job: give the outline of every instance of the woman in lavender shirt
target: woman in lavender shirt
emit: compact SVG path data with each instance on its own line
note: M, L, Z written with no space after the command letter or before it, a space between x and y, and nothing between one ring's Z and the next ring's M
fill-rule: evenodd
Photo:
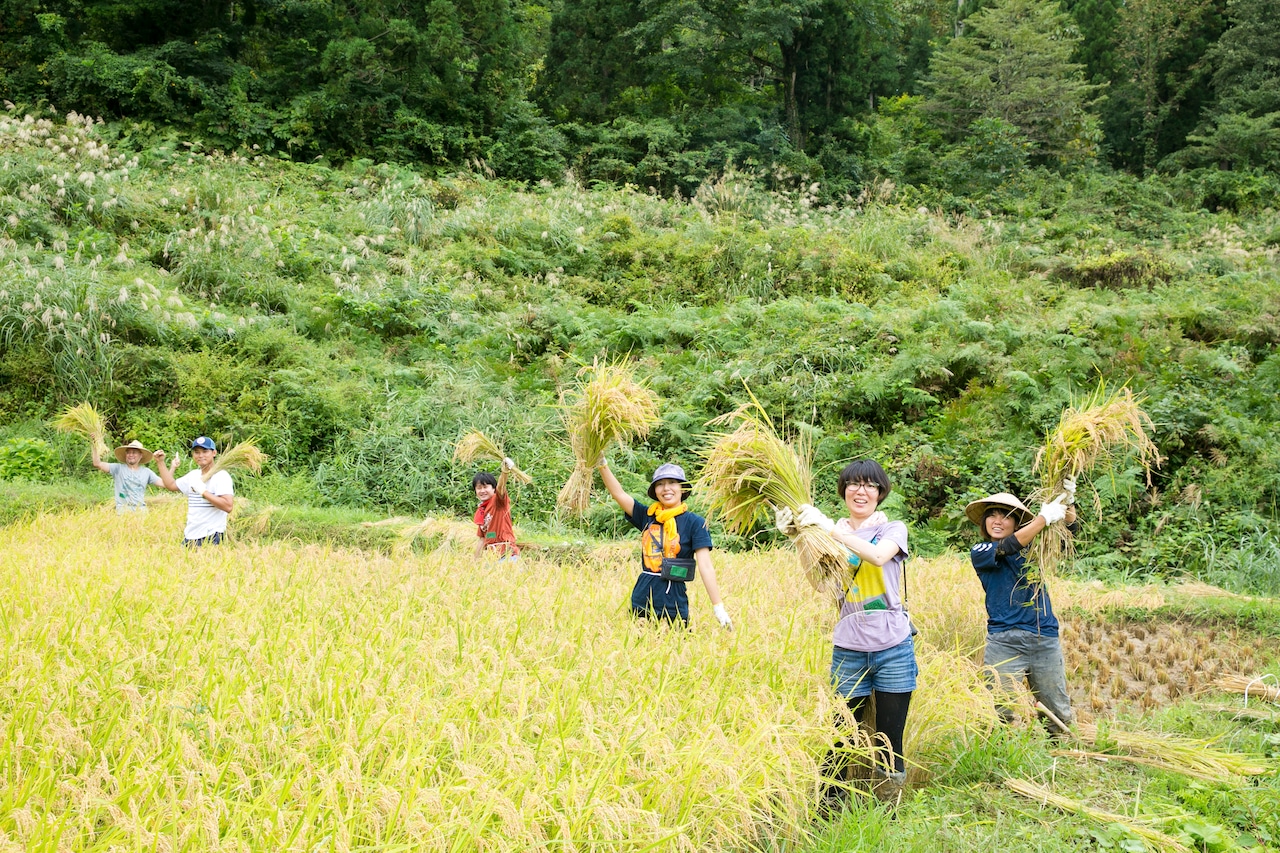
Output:
M881 465L871 460L857 460L842 469L838 488L850 515L835 522L812 506L805 505L793 522L788 511L779 512L779 528L786 532L805 526L819 526L849 550L850 580L838 600L839 614L834 632L831 677L838 695L845 699L859 723L863 722L870 696L875 695L875 730L887 737L892 751L875 771L875 794L882 799L897 800L906 778L902 737L918 671L911 628L901 593L902 564L908 554L908 533L904 522L889 522L878 508L891 491L890 480Z

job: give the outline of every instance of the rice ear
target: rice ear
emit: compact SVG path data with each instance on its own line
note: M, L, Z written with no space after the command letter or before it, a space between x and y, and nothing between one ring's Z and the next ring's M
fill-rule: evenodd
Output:
M634 378L632 366L626 363L597 362L579 369L577 376L582 381L576 389L562 397L563 418L575 459L575 467L569 479L557 495L557 505L580 516L589 506L594 466L611 445L643 437L659 422L659 401L657 395Z
M201 473L202 480L207 483L217 472L237 469L245 469L256 475L260 473L262 464L267 461L270 457L261 451L251 439L238 444L221 453L217 456L207 472Z
M106 432L104 419L90 403L86 402L67 409L53 421L53 426L59 431L84 436L97 449L99 458L105 457L109 450L106 440Z
M731 532L747 533L760 521L767 520L776 508L786 507L797 513L802 504L811 503L810 447L799 437L792 445L781 438L760 403L753 397L751 402L728 414L713 420L709 424L736 425L732 431L714 435L712 444L699 452L705 462L697 481L697 489L708 501L710 510ZM842 595L849 570L846 548L830 535L816 528L802 528L793 539L800 565L810 586L823 595L837 598Z
M471 463L479 459L487 459L500 462L507 458L505 450L493 440L478 430L471 430L462 436L455 445L454 454L455 459L465 464ZM518 468L512 467L507 474L514 479L526 485L533 481L532 477Z
M1133 454L1144 470L1149 484L1152 470L1164 462L1148 431L1153 429L1152 421L1141 407L1142 400L1127 387L1110 390L1101 382L1089 395L1064 410L1055 429L1046 436L1045 444L1038 450L1032 469L1040 474L1040 486L1029 496L1032 503L1043 503L1061 494L1065 478L1079 478L1099 468L1106 468ZM1030 579L1037 580L1054 575L1063 561L1074 558L1074 537L1065 525L1055 524L1047 527L1033 540L1029 549Z

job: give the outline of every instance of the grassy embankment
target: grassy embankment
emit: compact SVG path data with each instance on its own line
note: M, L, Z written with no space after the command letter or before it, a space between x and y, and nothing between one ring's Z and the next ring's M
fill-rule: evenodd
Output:
M247 519L231 546L191 554L175 543L182 504L162 497L146 518L118 517L108 508L35 516L0 529L0 622L6 674L0 706L0 850L742 850L1135 849L1133 834L1019 800L1001 784L1008 777L1031 779L1110 811L1153 821L1164 831L1210 851L1277 843L1277 779L1205 782L1150 768L1063 756L1033 727L997 729L972 656L983 638L979 587L958 555L911 562L911 610L920 627L922 674L908 733L914 791L892 820L882 808L859 800L831 823L815 816L816 766L829 740L833 707L826 683L829 616L785 551L718 555L718 570L737 625L732 634L717 629L700 594L694 594L694 628L686 634L634 622L624 613L635 556L626 544L601 545L591 561L557 561L535 552L517 565L476 564L467 556L466 525L442 523L428 550L383 554L324 545L249 541ZM1240 753L1276 753L1278 720L1234 720L1214 706L1242 707L1239 699L1203 692L1210 673L1276 671L1280 613L1274 603L1170 587L1113 591L1063 581L1053 592L1069 626L1065 640L1081 715L1122 727L1180 732ZM1141 625L1146 646L1110 664ZM1119 687L1089 670L1111 665Z
M1280 479L1277 247L1280 224L1273 206L1207 211L1174 180L1085 172L1065 176L1023 170L980 198L935 204L925 189L874 184L859 200L826 207L808 186L731 174L702 188L693 199L660 198L629 189L510 185L474 175L433 175L362 161L337 169L240 153L208 153L192 140L147 137L140 128L9 117L0 121L0 476L86 471L82 443L52 433L46 424L64 405L88 399L105 414L113 436L173 450L196 434L256 439L273 458L267 477L244 486L257 501L332 520L335 507L382 516L465 512L471 470L452 461L452 444L470 428L495 436L536 480L519 494L522 518L551 533L621 535L616 513L597 505L581 523L554 514L554 497L573 465L554 405L581 363L629 356L661 399L661 424L616 460L625 484L642 490L644 475L665 458L692 463L708 421L745 401L744 380L782 426L809 431L826 508L835 465L855 455L873 454L891 470L901 513L922 553L963 542L965 499L998 490L1030 491L1034 450L1070 399L1104 379L1145 394L1165 463L1149 486L1131 467L1093 480L1102 512L1088 514L1080 564L1092 573L1195 575L1244 591L1280 592L1275 530ZM9 441L48 440L50 460L28 443L3 456Z

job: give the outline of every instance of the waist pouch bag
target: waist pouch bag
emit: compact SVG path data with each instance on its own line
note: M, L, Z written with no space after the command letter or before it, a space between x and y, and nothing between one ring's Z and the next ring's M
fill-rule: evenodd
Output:
M661 577L667 580L679 582L686 582L691 581L695 578L696 570L696 563L695 559L663 558L661 562Z

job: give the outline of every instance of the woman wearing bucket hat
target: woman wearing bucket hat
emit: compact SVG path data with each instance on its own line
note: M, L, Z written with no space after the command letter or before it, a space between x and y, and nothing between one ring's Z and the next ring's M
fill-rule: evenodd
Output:
M1071 527L1077 522L1074 504L1075 481L1069 479L1064 482L1064 493L1032 513L1017 497L1009 493L997 493L969 503L964 511L968 519L980 527L983 541L971 547L971 561L984 589L988 623L983 662L993 682L997 677L1005 693L1011 691L1018 680L1025 679L1035 698L1049 713L1050 733L1056 733L1072 719L1057 621L1046 587L1028 574L1024 550L1046 526L1064 521ZM1013 709L1003 700L997 703L1001 718L1009 723L1015 716Z
M116 508L118 513L146 510L145 493L147 485L163 486L162 478L146 466L154 458L163 459L163 451L150 452L139 441L135 440L114 450L117 463L109 463L101 461L96 444L91 442L91 460L94 467L112 476Z
M724 629L732 630L730 617L721 599L710 554L713 545L706 519L689 511L683 501L692 488L681 466L668 463L659 466L654 472L647 493L650 503L629 495L608 467L607 460L601 457L597 465L604 485L632 525L641 531L642 565L631 598L631 612L639 618L654 617L671 621L678 619L687 624L689 619L688 597L686 583L700 576L717 620Z

